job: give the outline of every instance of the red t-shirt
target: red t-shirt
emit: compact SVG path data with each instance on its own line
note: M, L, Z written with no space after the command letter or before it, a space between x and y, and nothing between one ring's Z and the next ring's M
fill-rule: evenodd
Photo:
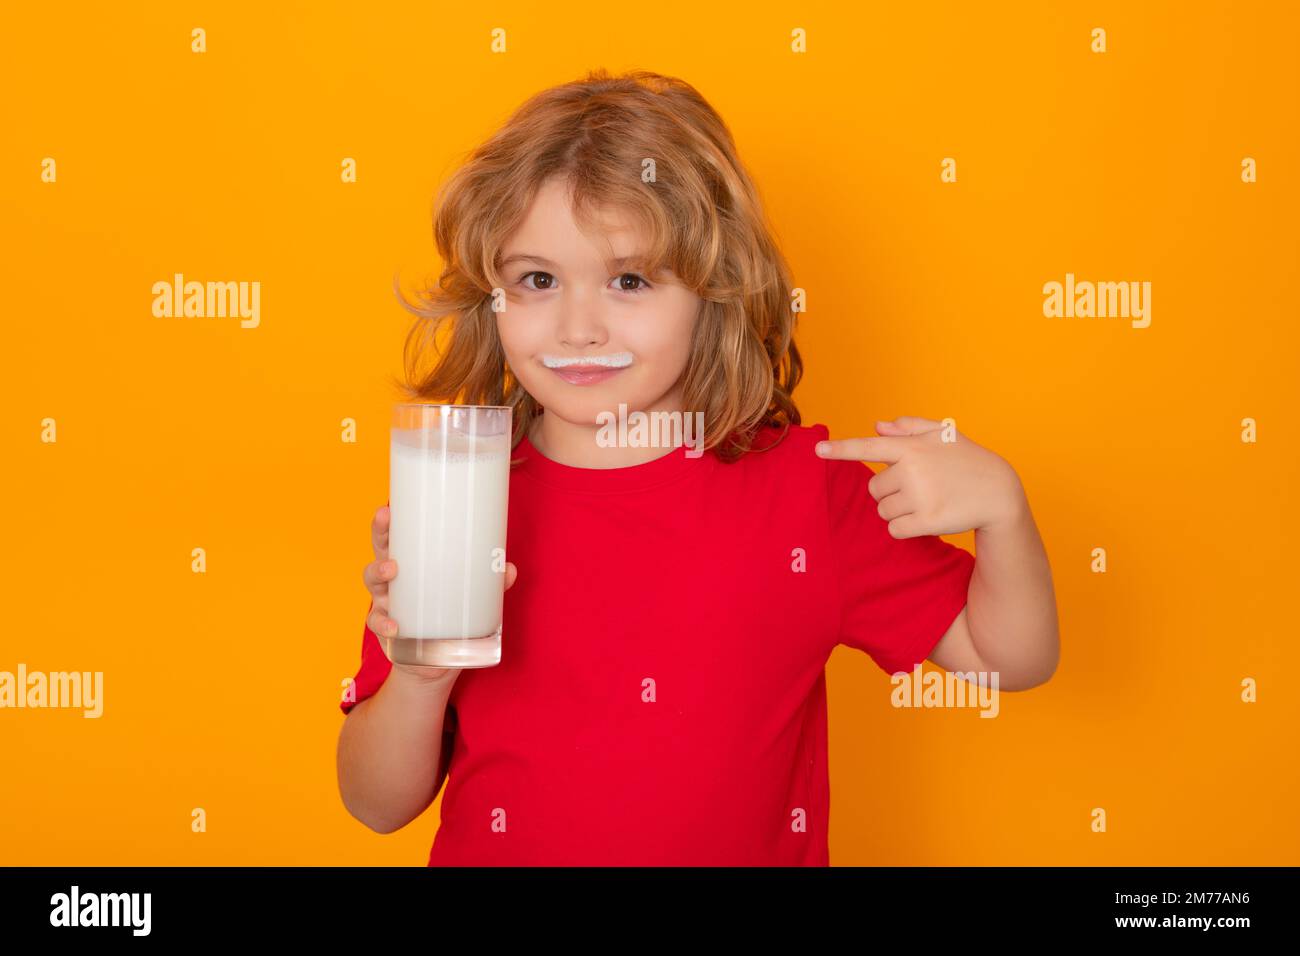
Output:
M516 583L505 593L501 664L462 672L453 686L444 728L444 761L450 760L438 827L428 865L828 865L829 792L825 663L837 643L864 650L885 672L909 671L926 657L965 605L974 556L936 536L894 540L866 487L874 470L861 462L820 459L813 450L828 429L793 426L777 446L725 465L711 451L692 459L683 447L645 464L615 469L580 469L545 459L525 437L516 448L509 488L507 557L519 569ZM362 700L380 688L392 665L367 626L354 695ZM769 426L754 439L756 448L774 442L780 430Z

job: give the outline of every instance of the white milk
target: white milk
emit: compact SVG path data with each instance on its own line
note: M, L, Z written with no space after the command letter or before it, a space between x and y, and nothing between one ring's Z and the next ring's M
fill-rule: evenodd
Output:
M441 649L421 646L422 640L459 640L492 639L496 659L478 661L483 664L499 662L500 630L503 597L510 449L508 433L474 438L449 430L394 429L391 440L389 557L397 562L397 576L389 584L389 615L397 624L399 638L385 649L394 660L443 666L476 666L464 657L469 645ZM421 448L422 441L429 441L432 447Z

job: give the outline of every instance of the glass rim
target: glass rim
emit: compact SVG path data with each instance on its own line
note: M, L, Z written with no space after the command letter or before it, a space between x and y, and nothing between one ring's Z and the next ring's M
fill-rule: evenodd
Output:
M420 402L410 403L402 402L404 403L394 403L394 408L441 408L464 409L477 409L511 411L513 406L468 405L441 403L424 403Z

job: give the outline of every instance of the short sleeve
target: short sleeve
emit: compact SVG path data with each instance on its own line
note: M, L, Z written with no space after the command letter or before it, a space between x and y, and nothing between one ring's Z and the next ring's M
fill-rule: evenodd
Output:
M374 694L382 686L390 671L392 665L380 644L377 637L367 624L363 630L360 667L355 676L352 688L354 700L342 700L340 706L345 715L359 702ZM373 609L373 600L367 612L366 621Z
M892 537L867 484L876 472L862 461L826 459L828 520L842 612L839 643L865 651L886 673L909 672L926 659L964 607L976 558L969 552L934 535L899 539Z

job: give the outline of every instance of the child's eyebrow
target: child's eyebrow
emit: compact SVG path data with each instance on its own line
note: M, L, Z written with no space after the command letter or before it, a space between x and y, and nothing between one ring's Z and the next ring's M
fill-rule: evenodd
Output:
M611 271L623 268L628 265L639 266L648 266L648 256L644 253L634 253L629 255L608 260L606 264ZM498 267L503 268L512 262L526 260L553 269L558 268L557 264L543 257L532 254L517 253L507 257L500 262Z
M527 260L537 263L550 268L556 268L556 264L545 258L530 254L513 254L500 262L499 267L503 267L514 261Z
M648 257L644 254L640 253L636 253L631 255L617 258L610 260L607 265L612 271L623 267L629 265L640 267L648 266Z

